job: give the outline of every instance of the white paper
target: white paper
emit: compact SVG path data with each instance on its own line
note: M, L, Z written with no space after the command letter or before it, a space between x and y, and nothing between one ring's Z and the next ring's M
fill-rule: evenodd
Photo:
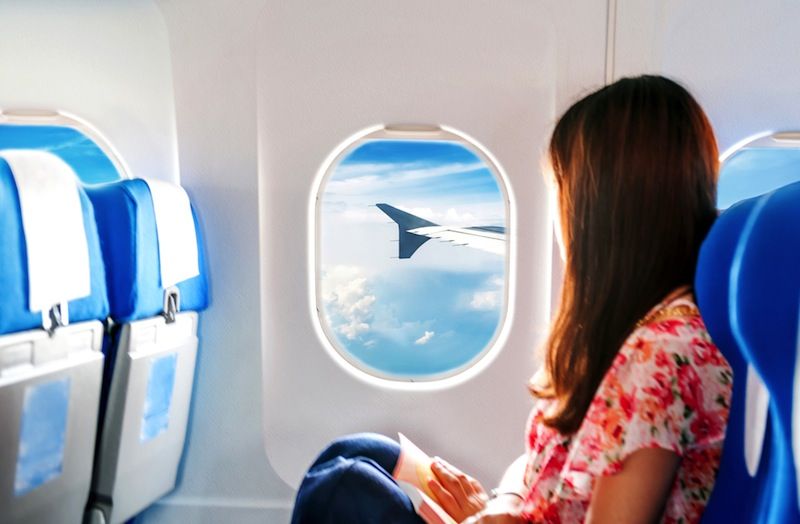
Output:
M424 492L431 498L435 497L428 486L428 482L435 478L431 468L432 462L431 458L402 433L398 433L401 451L395 469L392 474L394 478L411 484Z
M32 150L1 150L0 156L6 160L13 174L19 197L27 254L29 295L29 310L33 312L47 311L54 305L89 296L91 291L89 256L78 186L78 180L74 172L63 160L49 152Z
M145 180L150 189L154 208L159 251L161 286L167 288L185 280L195 277L199 274L198 249L195 226L191 210L190 200L182 187L161 181L153 180Z

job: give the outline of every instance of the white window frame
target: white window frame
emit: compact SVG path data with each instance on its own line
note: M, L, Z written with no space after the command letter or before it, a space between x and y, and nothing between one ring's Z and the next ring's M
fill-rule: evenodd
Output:
M447 126L404 124L375 126L368 128L344 141L332 152L319 169L311 194L309 229L310 247L310 300L312 321L319 340L331 358L352 375L371 383L390 388L417 385L424 389L428 386L445 386L452 383L454 378L466 380L486 367L497 355L504 345L512 319L515 276L515 225L513 221L513 199L507 176L497 159L476 140L461 132ZM329 180L333 175L340 162L356 149L368 142L382 140L423 140L457 142L477 156L493 174L500 190L505 206L506 247L504 266L503 308L492 338L481 351L477 353L465 364L441 373L416 377L396 376L367 366L356 359L338 341L323 313L324 306L321 287L322 267L320 242L322 197Z

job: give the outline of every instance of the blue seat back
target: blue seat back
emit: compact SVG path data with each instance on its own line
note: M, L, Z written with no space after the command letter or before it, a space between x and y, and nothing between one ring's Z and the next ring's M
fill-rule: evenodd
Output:
M743 353L763 379L770 395L769 414L772 427L764 521L771 523L800 523L800 496L798 492L797 467L800 463L800 429L800 419L793 421L793 412L800 408L800 377L798 373L798 322L800 318L800 183L794 183L761 197L751 213L745 239L746 244L740 248L741 256L737 273L732 273L732 279L737 285L731 296L734 300L732 312L735 318L734 331ZM793 454L793 442L797 443Z
M746 467L744 447L746 384L744 378L747 373L748 363L738 346L732 329L729 302L730 275L739 241L748 219L757 199L750 199L732 206L719 217L702 246L696 272L695 291L698 305L710 334L730 364L734 374L734 384L730 415L720 467L714 491L704 514L704 522L720 523L733 522L740 518L744 522L750 522L758 512L756 507L766 472L763 461L755 478L750 476ZM731 497L740 490L746 490L749 496Z
M704 522L781 523L800 522L795 464L792 454L792 419L800 298L800 184L792 184L769 194L739 203L722 214L704 242L698 263L695 286L699 306L711 335L734 369L734 391L725 445L716 485L704 517ZM748 365L752 367L763 380L770 397L768 422L760 461L753 477L749 475L745 463L744 436L748 429L745 425L746 381Z
M107 273L111 317L118 323L122 323L155 316L162 312L164 304L164 289L160 281L159 253L154 210L149 188L146 182L140 179L131 179L87 188L88 195L94 205ZM180 292L181 310L190 311L202 311L208 306L209 296L201 231L194 208L193 211L197 235L200 275L176 285Z

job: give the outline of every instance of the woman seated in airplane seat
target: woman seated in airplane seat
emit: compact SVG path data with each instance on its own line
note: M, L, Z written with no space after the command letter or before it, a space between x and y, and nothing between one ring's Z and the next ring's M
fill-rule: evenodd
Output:
M549 144L546 172L559 212L556 230L566 267L559 307L543 350L544 364L528 384L535 402L527 426L526 454L519 462L523 467L509 469L499 490L490 497L477 481L438 458L433 465L434 479L428 486L439 503L457 522L480 523L699 523L715 481L727 422L733 380L731 368L711 340L695 304L691 289L699 247L717 215L715 204L719 152L709 120L693 97L679 84L658 75L622 79L579 100L558 121ZM314 462L298 492L292 523L329 522L422 522L391 476L399 454L399 444L383 436L363 434L338 439Z

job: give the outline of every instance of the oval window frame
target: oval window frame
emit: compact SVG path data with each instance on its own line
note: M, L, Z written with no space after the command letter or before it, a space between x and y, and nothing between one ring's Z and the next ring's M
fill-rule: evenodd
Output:
M317 337L328 355L344 370L362 381L390 389L440 389L466 381L480 373L494 361L505 345L513 315L514 296L516 280L516 255L514 199L507 174L500 163L488 149L469 135L446 125L408 124L393 124L372 126L354 134L342 142L332 151L319 168L310 194L308 227L309 249L309 297L310 313ZM321 285L322 273L320 240L321 212L322 197L326 186L340 162L356 149L367 142L380 139L389 140L424 140L457 142L479 158L493 174L503 199L506 234L506 251L504 257L503 309L492 337L482 350L475 354L468 362L444 372L422 376L399 376L386 373L366 365L354 357L344 348L340 348L328 322L324 317Z

